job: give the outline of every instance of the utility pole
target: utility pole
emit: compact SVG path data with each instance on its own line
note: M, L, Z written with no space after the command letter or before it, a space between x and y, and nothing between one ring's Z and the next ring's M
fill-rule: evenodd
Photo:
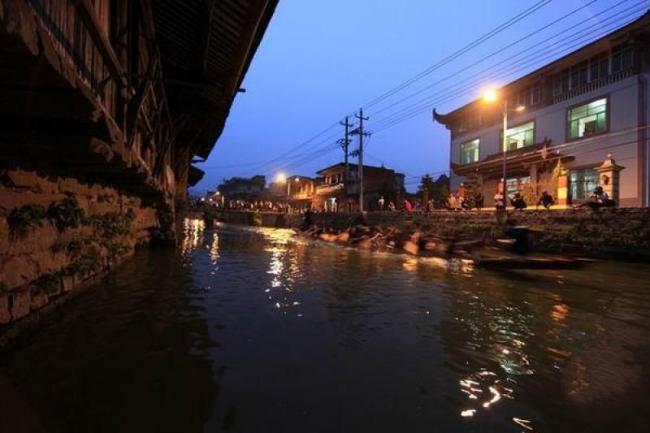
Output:
M364 120L369 120L369 118L363 117L363 111L361 107L358 115L354 115L359 121L359 128L355 131L359 136L358 162L358 166L359 204L359 208L360 212L364 211L363 191L364 187L363 183L363 140L365 136L369 136L370 134L364 131Z
M347 115L344 122L339 123L345 127L345 133L344 138L339 140L341 147L344 152L344 162L345 166L344 179L344 188L346 200L347 201L348 196L349 192L349 145L352 141L348 138L350 133L349 128L352 126L349 122L349 118ZM348 205L346 201L346 206Z

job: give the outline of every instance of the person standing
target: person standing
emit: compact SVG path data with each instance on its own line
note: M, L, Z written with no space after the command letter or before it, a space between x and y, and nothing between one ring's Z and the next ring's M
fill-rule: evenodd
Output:
M380 196L377 203L378 203L379 210L381 211L385 210L384 209L385 200L383 194L382 196Z

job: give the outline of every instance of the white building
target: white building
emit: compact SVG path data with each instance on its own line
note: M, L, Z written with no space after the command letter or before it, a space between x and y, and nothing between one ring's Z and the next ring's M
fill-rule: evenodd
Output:
M555 197L558 205L572 205L588 199L596 186L600 185L622 206L649 206L649 174L650 74L650 11L634 22L600 39L509 84L500 90L499 100L491 103L479 99L447 114L434 113L434 119L446 125L451 132L451 190L458 190L462 182L472 181L490 205L492 197L501 186L504 156L502 134L504 99L508 107L507 149L505 153L507 193L521 192L529 203L534 203L545 189Z

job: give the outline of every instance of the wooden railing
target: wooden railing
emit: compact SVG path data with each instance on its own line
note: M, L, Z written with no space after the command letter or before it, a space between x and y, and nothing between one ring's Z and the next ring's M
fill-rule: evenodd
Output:
M609 85L634 75L632 70L624 70L609 75L597 80L592 81L581 86L563 93L553 96L553 103L561 102L582 94L590 92Z
M90 0L23 0L31 7L42 26L51 36L56 49L67 64L90 89L114 125L119 128L128 147L139 155L141 160L157 177L161 176L172 138L172 123L164 88L160 58L157 47L151 43L145 43L148 49L138 58L137 78L141 84L137 89L132 87L125 71L127 66L121 64L108 38L109 18L108 13L101 13L106 5L100 0L100 7L94 7ZM145 27L149 22L142 21Z
M121 89L126 86L126 77L120 64L104 32L92 6L88 0L26 0L27 4L31 6L43 26L51 35L57 49L64 59L68 59L69 65L75 69L78 75L91 89L107 113L114 117L118 97Z

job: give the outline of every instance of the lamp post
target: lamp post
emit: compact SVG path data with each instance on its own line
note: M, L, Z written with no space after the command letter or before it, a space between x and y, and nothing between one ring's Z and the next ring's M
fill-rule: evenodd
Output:
M508 138L507 134L508 126L508 99L502 96L503 102L503 115L502 113L503 121L502 146L502 198L503 208L506 209L507 205L506 168L507 156ZM483 99L488 102L495 102L499 97L495 89L489 89L484 94ZM518 106L516 109L517 112L521 112L525 110L525 106Z

